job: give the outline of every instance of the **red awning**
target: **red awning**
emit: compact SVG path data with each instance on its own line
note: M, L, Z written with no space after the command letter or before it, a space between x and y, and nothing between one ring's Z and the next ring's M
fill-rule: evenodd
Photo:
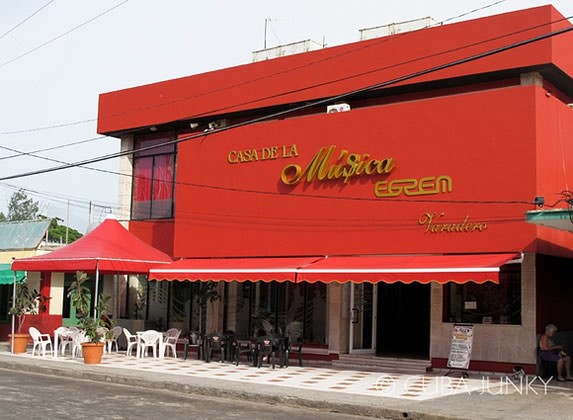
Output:
M47 254L26 258L16 259L12 264L12 270L61 272L80 271L96 271L96 267L102 273L147 274L150 268L173 261L168 255L147 244L128 231L113 217L108 216L102 223L83 237L72 243Z
M399 282L406 283L418 282L423 283L437 282L442 284L450 282L461 283L471 282L482 283L490 281L498 284L500 267L510 261L522 255L514 253L502 254L418 256L413 255L405 256L372 256L328 257L298 271L298 281L331 283L332 282L376 283L380 282L389 283Z
M308 266L322 257L306 257L296 258L241 258L191 259L184 259L159 267L151 269L149 275L149 280L155 280L228 281L258 281L269 282L274 281L281 282L296 282L296 273L302 268Z
M409 283L414 282L427 283L431 282L446 283L450 282L461 283L471 282L482 283L489 281L498 283L500 267L506 263L521 256L516 253L499 254L419 256L367 256L343 257L255 258L185 259L150 269L149 280L231 281L296 282L304 281L312 283L319 282L327 283L334 282L376 283L381 282L391 283L398 282Z

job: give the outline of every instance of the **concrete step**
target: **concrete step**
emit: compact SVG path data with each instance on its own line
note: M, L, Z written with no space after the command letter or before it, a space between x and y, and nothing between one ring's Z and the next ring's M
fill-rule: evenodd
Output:
M380 357L372 355L340 355L338 360L332 362L333 367L348 369L352 369L372 371L395 372L400 373L421 374L426 373L432 363L428 360L385 357Z

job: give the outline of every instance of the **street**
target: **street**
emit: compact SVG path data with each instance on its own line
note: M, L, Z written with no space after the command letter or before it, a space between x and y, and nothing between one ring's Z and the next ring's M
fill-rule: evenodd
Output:
M303 409L243 401L231 400L194 395L187 395L158 390L148 390L140 388L81 380L26 373L0 369L0 419L24 419L31 418L64 419L152 419L164 418L175 419L267 419L272 416L273 420L291 419L366 419L361 417Z

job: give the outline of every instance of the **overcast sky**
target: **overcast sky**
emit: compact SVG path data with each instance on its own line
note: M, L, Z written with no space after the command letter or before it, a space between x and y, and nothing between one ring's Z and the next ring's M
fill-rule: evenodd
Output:
M311 38L330 46L357 41L359 29L430 16L440 22L494 3L496 0L403 0L399 1L377 0L248 1L220 0L201 1L181 0L0 0L0 178L59 164L29 156L8 157L16 154L1 147L30 152L96 137L98 93L204 72L250 62L251 52L263 48L265 18L270 18L267 34L267 46L273 46ZM18 186L40 194L30 195L39 200L43 214L66 218L66 202L70 200L70 225L81 231L87 230L89 200L96 204L92 214L95 223L105 217L105 206L113 209L117 201L117 175L77 168L0 182L0 210L5 211L9 196ZM71 162L119 151L119 140L112 138L104 138L37 154L48 158ZM464 20L551 3L565 16L573 15L573 1L505 0L496 5L455 20ZM93 166L115 172L118 168L118 160L111 160ZM78 122L76 124L48 129L41 128ZM79 29L72 30L93 18L97 18ZM8 32L27 18L26 22ZM96 17L117 5L115 9Z

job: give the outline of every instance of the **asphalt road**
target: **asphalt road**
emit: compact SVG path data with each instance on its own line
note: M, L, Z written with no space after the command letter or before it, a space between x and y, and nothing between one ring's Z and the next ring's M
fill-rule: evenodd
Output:
M315 420L328 419L364 419L366 418L312 410L258 403L175 393L159 390L149 390L141 388L26 373L0 369L0 419L16 419L23 420L32 418L53 419L213 419L223 420L230 419L269 419L276 420L311 419Z

